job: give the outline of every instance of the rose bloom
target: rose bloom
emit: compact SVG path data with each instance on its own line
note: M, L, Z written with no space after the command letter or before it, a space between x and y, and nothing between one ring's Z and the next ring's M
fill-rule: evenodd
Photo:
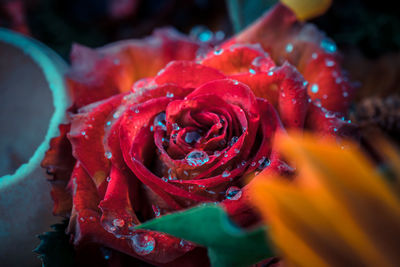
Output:
M306 129L318 134L340 136L352 134L353 126L343 118L354 93L340 67L335 45L312 25L298 22L292 12L280 3L268 13L242 32L216 47L192 40L171 29L158 30L150 37L140 40L126 40L97 49L74 45L71 55L71 68L67 78L73 101L68 113L69 122L60 126L60 136L51 140L51 146L42 164L51 176L54 213L69 217L68 232L76 249L76 258L79 264L132 264L138 260L159 266L209 266L205 249L187 241L154 231L135 230L134 226L153 218L205 202L218 202L238 225L245 227L258 223L258 217L248 203L249 196L247 188L249 179L257 179L259 173L277 172L291 176L295 170L286 164L274 146L274 137L277 132Z

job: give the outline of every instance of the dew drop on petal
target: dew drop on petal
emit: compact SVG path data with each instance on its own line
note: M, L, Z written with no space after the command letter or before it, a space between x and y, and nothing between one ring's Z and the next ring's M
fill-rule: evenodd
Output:
M110 182L111 181L111 177L109 175L106 179L107 182Z
M171 98L174 97L174 94L170 92L167 92L166 95L167 98Z
M147 234L143 233L139 233L134 235L131 239L131 243L134 250L137 254L142 256L150 254L155 249L156 243L155 239L151 236Z
M256 71L255 70L250 68L249 71L251 74L256 74Z
M343 92L343 97L348 97L348 92Z
M226 170L222 173L222 175L221 176L225 178L230 176L230 172Z
M104 154L107 159L111 159L112 157L112 153L110 151L106 151L105 154Z
M325 64L327 67L331 67L335 65L335 62L332 60L327 59L325 62Z
M214 52L215 55L219 55L223 53L223 49L216 49Z
M271 164L270 160L265 157L263 157L259 160L259 164L260 164L258 168L261 170L266 168L267 167Z
M321 48L323 48L325 52L329 53L333 53L336 52L337 48L335 43L331 40L327 38L323 38L325 39L322 39L320 44Z
M237 136L233 136L229 143L229 146L233 146L238 140L239 138Z
M285 49L287 53L291 53L293 50L293 44L289 43L287 44Z
M164 128L166 127L166 116L165 112L161 112L163 113L159 113L156 117L155 115L154 122L154 126L158 126Z
M228 199L233 200L237 200L242 196L242 192L240 188L235 186L233 186L228 188L225 194L227 200Z
M312 59L317 59L318 58L318 54L314 52L313 54L312 52Z
M197 132L195 131L191 131L193 132L187 132L185 136L185 142L189 144L192 144L198 141L201 137L201 135Z
M317 93L319 89L319 88L317 84L313 84L311 87L311 92L313 93Z
M186 156L186 160L189 165L192 166L201 166L208 162L209 161L209 157L207 153L203 151L199 150L193 150Z

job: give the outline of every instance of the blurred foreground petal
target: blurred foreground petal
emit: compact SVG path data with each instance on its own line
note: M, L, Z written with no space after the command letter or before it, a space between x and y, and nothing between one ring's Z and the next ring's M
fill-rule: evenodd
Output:
M400 266L400 255L398 251L400 236L400 203L399 199L381 176L354 144L346 143L341 148L334 140L328 139L319 140L315 137L306 135L302 137L294 135L292 139L281 135L278 139L278 143L284 156L293 161L299 170L298 176L294 182L289 182L280 177L271 177L255 180L252 189L254 195L253 202L260 210L266 222L271 228L269 235L282 254L284 259L289 265L302 266Z

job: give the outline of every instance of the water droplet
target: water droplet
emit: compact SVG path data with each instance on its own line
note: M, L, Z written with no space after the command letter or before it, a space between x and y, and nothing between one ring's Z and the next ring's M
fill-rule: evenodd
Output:
M328 97L327 93L326 95L325 93L323 96L323 99L327 99Z
M122 219L114 219L113 221L113 225L116 227L123 227L125 225L125 221Z
M223 49L216 49L214 52L215 55L219 55L223 53Z
M85 133L87 132L83 131L82 130L81 135L85 136L87 134Z
M220 151L214 151L214 156L219 157L221 155Z
M152 208L155 216L158 217L160 216L161 212L159 207L155 205L152 205Z
M331 40L327 38L323 38L320 44L320 45L324 50L325 51L329 53L333 53L336 52L337 48L335 43Z
M109 260L112 255L112 251L109 249L105 247L100 247L100 249L102 253L105 260Z
M293 104L296 104L297 102L295 98L293 98L292 101Z
M259 160L259 164L260 164L258 168L261 170L264 169L269 166L271 162L270 161L270 160L265 157L263 157Z
M228 199L233 200L237 200L241 197L242 193L241 189L239 187L233 186L228 188L225 194L227 200Z
M236 148L235 147L234 151L237 155L238 154L240 153L240 149Z
M327 59L325 60L325 64L327 67L331 67L335 65L335 62L332 60Z
M158 114L154 119L154 126L162 127L164 130L166 127L166 116L165 112L162 112Z
M240 83L236 80L233 80L234 85L238 85Z
M343 97L348 97L348 92L343 92Z
M251 74L256 74L256 71L255 70L250 68L249 71Z
M185 142L189 144L192 144L197 142L201 137L201 136L198 132L194 131L190 132L187 132L185 136Z
M106 151L105 154L104 154L107 159L111 159L112 157L112 153L110 151Z
M317 93L319 89L319 88L317 84L313 84L311 87L311 92L313 93Z
M202 32L198 35L198 37L199 41L204 42L210 41L213 35L213 34L210 30L206 30Z
M229 146L233 146L238 140L239 138L237 136L233 136L229 143Z
M336 132L339 130L336 128L333 129L335 133Z
M225 177L229 177L230 176L230 172L226 170L222 173L222 175L221 176L225 178Z
M139 109L137 107L135 110L135 113L139 113Z
M111 125L111 121L107 121L106 124L106 126L110 126Z
M246 161L243 160L241 163L242 166L245 166L246 165Z
M166 95L167 98L171 98L174 97L174 94L170 92L167 92Z
M338 77L338 79L337 77L335 81L338 85L339 84L342 82L342 78Z
M152 124L150 127L150 131L153 132L154 130L154 126Z
M270 71L266 74L269 76L273 76L274 72L272 71Z
M290 43L287 44L285 49L287 53L291 53L293 50L293 45Z
M318 58L318 54L314 52L313 54L312 52L312 59L317 59Z
M134 235L131 239L131 243L134 250L137 254L142 256L150 254L154 249L156 245L155 239L151 236L147 234L143 233L139 233Z
M106 179L107 182L110 182L111 181L111 177L109 175Z
M207 153L203 151L199 150L193 150L186 156L186 160L190 166L201 166L208 162L209 161L209 157Z
M121 113L120 111L116 111L113 115L114 120L115 119L120 118L118 117L122 114Z
M256 164L256 162L252 162L251 165L253 168Z
M303 81L303 86L307 86L308 85L308 81Z

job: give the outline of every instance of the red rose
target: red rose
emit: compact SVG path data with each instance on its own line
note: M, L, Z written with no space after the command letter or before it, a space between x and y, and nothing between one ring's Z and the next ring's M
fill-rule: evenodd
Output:
M70 216L69 232L78 251L103 246L122 253L113 252L116 258L129 255L155 265L176 266L202 266L208 263L205 250L190 243L168 235L150 231L137 231L133 227L143 221L204 202L220 202L235 221L244 227L258 220L247 203L248 194L244 178L262 172L281 172L292 173L293 169L284 163L274 147L274 134L285 129L307 129L321 134L342 135L351 129L349 123L339 118L347 109L352 91L339 66L334 45L311 25L298 23L291 11L278 4L271 12L242 33L202 56L196 57L196 52L210 48L205 44L198 44L171 30L157 31L154 36L140 41L125 41L95 50L75 46L71 56L72 67L68 77L73 99L69 124L60 126L61 136L54 139L43 163L52 174L54 213Z

